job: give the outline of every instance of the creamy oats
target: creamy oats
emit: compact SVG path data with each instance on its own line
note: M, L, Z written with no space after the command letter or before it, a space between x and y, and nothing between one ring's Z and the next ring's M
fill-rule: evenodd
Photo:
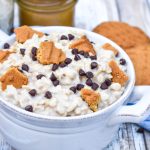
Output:
M126 71L126 63L124 59L120 58L120 56L115 56L114 52L110 50L105 50L102 46L97 43L93 43L94 41L90 43L94 49L96 56L89 52L79 51L74 48L70 48L70 45L83 37L84 33L79 33L72 31L68 31L68 33L51 33L48 35L44 35L40 38L35 32L31 38L27 39L24 43L20 43L16 41L9 49L11 52L6 59L0 63L0 77L7 73L8 69L13 67L17 68L22 75L27 78L28 82L29 83L21 85L21 87L17 88L13 85L11 81L6 87L6 89L2 88L3 82L1 78L1 92L0 97L9 102L25 110L44 115L51 116L73 116L82 115L90 113L94 111L100 110L110 105L116 101L122 94L125 88L125 83L113 82L112 69L109 64L111 60L115 61L120 69L124 74ZM42 42L53 42L55 48L63 51L61 53L65 54L63 61L58 64L44 64L40 63L37 59L38 51ZM82 95L82 89L89 89L93 93L98 95L92 95L88 97L90 99L83 99L85 95ZM93 96L96 96L97 100L93 107L91 103ZM45 58L49 59L48 56L43 56L43 60ZM7 51L8 49L3 49L3 51ZM58 61L60 61L60 57Z

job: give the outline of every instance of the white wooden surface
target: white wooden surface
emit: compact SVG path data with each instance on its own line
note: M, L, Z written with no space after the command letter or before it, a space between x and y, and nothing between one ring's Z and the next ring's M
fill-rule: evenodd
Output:
M75 26L81 28L88 29L86 30L91 30L98 24L104 21L113 20L117 20L127 22L133 25L137 26L141 28L150 36L150 0L79 0L79 1L76 7ZM112 143L105 148L105 150L150 150L150 134L146 130L142 133L137 133L138 126L134 124L125 124L121 125L116 137L112 142ZM1 144L5 146L2 147L1 145L0 150L11 150L10 146L6 144L4 140L1 140ZM18 20L19 19L15 18L15 26L19 25L18 24L17 22Z

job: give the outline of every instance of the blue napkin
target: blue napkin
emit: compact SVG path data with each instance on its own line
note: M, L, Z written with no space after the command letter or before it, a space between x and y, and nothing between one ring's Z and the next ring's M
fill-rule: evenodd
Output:
M150 115L147 119L140 123L139 122L139 126L140 126L148 131L150 131ZM128 102L127 105L132 105L136 104L136 102Z

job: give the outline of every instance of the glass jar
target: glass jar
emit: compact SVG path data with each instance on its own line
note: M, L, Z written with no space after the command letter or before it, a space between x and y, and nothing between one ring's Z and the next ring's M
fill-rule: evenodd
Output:
M19 7L20 25L45 25L45 26L49 25L53 25L58 26L56 25L67 26L73 26L74 24L74 7L76 3L76 0L18 0Z
M12 0L0 0L0 29L1 29L8 34L10 34L11 31L13 27L14 10L14 1Z

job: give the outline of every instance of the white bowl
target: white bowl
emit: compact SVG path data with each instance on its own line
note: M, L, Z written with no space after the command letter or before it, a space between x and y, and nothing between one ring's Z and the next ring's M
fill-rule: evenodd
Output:
M123 104L128 98L132 91L134 87L135 79L135 75L133 65L130 59L126 53L116 44L110 40L102 36L92 32L80 29L69 27L50 27L36 27L36 29L45 33L55 32L55 31L64 33L63 32L71 30L86 33L87 37L96 43L98 42L100 44L109 43L118 50L121 56L126 59L127 63L127 72L129 76L129 81L123 94L116 102L104 109L90 114L78 116L70 117L63 117L45 116L33 113L28 112L17 107L13 105L2 99L0 101L0 130L3 135L6 139L8 143L18 150L50 150L48 149L57 150L99 150L103 148L111 141L115 134L118 129L119 123L126 122L133 122L137 123L143 120L147 116L146 109L147 105L145 105L143 100L133 106L123 106ZM6 40L4 41L12 44L15 40L15 35L8 37L5 35ZM140 112L138 111L141 103L142 103L145 106ZM2 47L1 43L0 47Z

